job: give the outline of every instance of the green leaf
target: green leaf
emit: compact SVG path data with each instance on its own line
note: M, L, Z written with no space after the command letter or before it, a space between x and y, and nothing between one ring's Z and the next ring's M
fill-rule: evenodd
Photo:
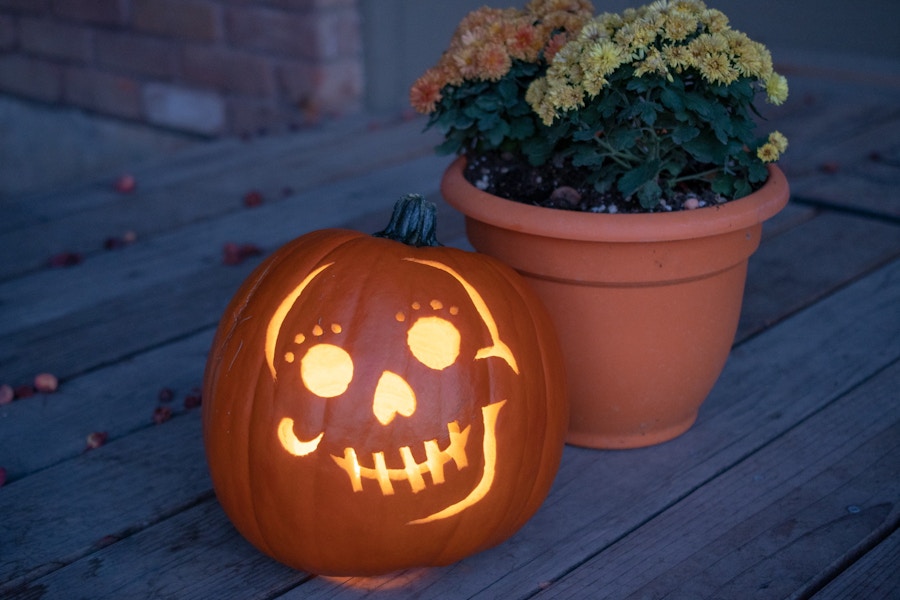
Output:
M727 144L733 132L733 128L730 115L725 107L717 104L710 106L708 121L714 133L719 141L723 144Z
M444 141L435 148L435 152L439 155L445 155L458 154L462 146L460 140L447 137Z
M720 172L712 182L711 187L712 191L727 198L731 198L734 190L734 186L736 178L732 175Z
M725 161L725 150L722 144L718 141L716 137L708 132L701 131L700 135L686 142L681 146L696 160L701 163L708 164L723 164Z
M515 104L518 99L518 86L512 79L504 79L499 82L497 87L500 97L504 105L509 106Z
M509 137L519 140L527 138L535 133L535 128L534 121L530 118L525 118L521 117L510 120Z
M764 182L768 177L768 170L765 164L760 161L754 161L749 165L748 172L748 181L754 183Z
M686 109L695 113L700 116L703 120L708 121L713 117L713 112L716 104L708 100L703 96L697 93L685 93L682 97Z
M676 144L681 145L696 138L700 134L700 130L695 127L687 125L682 125L675 128L671 131L671 135L672 139Z
M606 133L605 138L607 142L615 151L622 151L632 148L636 143L637 134L629 127L620 127Z
M744 197L751 194L753 190L749 182L742 179L738 179L735 183L734 187L735 187L733 198L736 199Z
M575 141L586 141L593 140L596 134L594 130L588 129L582 129L577 131L572 134L572 139Z
M649 126L653 126L656 121L658 113L661 109L660 105L652 102L642 102L640 105L640 116L642 121Z
M475 122L475 119L464 114L460 111L454 110L440 116L436 122L442 129L454 128L461 129L467 129L473 126Z
M478 97L475 102L475 105L479 108L485 111L496 111L500 109L502 105L498 98L492 95L485 94Z
M477 122L478 130L482 132L488 132L498 127L506 127L508 130L508 125L495 113L482 113L479 117Z
M657 181L654 179L649 181L648 181L637 190L638 199L641 205L644 209L651 209L658 205L662 194L662 191Z
M641 164L637 167L623 174L619 180L618 185L619 191L626 197L633 195L640 188L650 183L655 183L658 176L660 166L659 161L648 161ZM656 187L659 187L657 183Z
M578 167L601 167L606 159L606 154L588 147L580 147L572 154L572 165Z
M503 141L505 137L509 134L510 128L508 123L500 119L496 119L493 126L489 129L485 131L485 135L489 143L494 147L498 147Z
M528 159L530 164L535 166L543 164L548 160L553 153L554 149L554 144L548 141L548 139L540 136L534 136L524 141L521 146L522 151Z
M663 87L660 93L660 100L664 107L665 107L677 115L684 112L685 108L685 104L682 96L673 89L669 87Z

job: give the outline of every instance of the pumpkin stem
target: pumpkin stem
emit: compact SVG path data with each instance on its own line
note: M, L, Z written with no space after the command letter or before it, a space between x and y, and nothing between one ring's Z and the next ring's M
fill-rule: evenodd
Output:
M389 225L383 230L372 235L376 237L382 237L416 247L429 246L441 246L436 237L436 207L434 203L427 201L420 194L407 194L395 203Z

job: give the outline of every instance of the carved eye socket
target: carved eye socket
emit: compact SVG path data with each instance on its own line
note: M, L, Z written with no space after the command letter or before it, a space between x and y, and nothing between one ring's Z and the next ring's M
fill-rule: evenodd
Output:
M442 370L453 364L459 355L461 337L457 328L447 320L437 316L421 317L410 327L407 336L407 343L413 356L427 367L436 370Z
M317 396L324 398L332 398L343 394L347 389L353 377L354 365L351 357L348 352L336 345L321 343L310 347L301 360L300 368L301 378L307 389Z

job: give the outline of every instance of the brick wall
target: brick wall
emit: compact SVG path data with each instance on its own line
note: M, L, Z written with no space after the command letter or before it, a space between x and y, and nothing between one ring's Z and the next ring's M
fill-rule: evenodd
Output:
M323 116L359 111L364 93L359 9L356 0L0 0L0 92L52 104L77 106L90 111L165 128L211 136L283 129Z

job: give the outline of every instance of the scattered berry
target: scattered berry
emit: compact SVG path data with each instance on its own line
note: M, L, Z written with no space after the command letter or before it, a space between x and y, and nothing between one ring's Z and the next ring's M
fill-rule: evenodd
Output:
M10 404L15 398L15 392L11 386L7 384L2 384L4 385L0 385L0 405Z
M74 266L83 262L84 258L82 254L75 252L62 252L52 256L49 260L49 265L54 268Z
M0 468L0 487L1 487L5 484L7 477L7 472L5 468L1 467Z
M15 398L21 399L24 398L29 398L35 394L35 390L33 386L26 384L15 387L14 392Z
M262 204L264 200L262 193L256 190L251 190L245 194L243 198L243 202L245 207L254 207L258 206Z
M821 164L820 169L823 172L827 174L834 174L840 171L840 164L836 161L828 161Z
M104 249L109 250L121 249L125 245L120 238L114 237L109 237L104 240Z
M40 373L34 377L34 387L36 391L43 393L50 393L55 392L58 388L58 379L55 375L48 373Z
M185 409L193 409L201 406L202 402L202 394L200 389L195 388L185 397L184 404Z
M223 247L223 264L228 265L236 265L241 263L247 258L262 254L262 250L257 246L253 244L239 244L232 242L226 242Z
M167 403L171 402L174 398L174 392L171 388L165 387L160 390L158 394L158 398L159 402L163 403Z
M120 193L130 193L134 191L136 187L136 181L134 176L130 174L122 174L116 181L114 185L115 190Z
M104 431L98 432L93 432L89 434L86 438L86 446L85 450L90 450L98 448L104 445L108 438L108 433Z
M118 542L121 538L115 535L106 535L101 538L94 543L94 547L97 549L101 549Z
M155 409L153 415L153 421L157 424L161 424L169 420L172 416L172 411L169 407L165 406L160 406Z
M113 236L107 238L104 242L104 248L107 250L113 250L122 248L133 243L137 238L137 234L133 231L130 230L125 232L122 236L117 237Z

